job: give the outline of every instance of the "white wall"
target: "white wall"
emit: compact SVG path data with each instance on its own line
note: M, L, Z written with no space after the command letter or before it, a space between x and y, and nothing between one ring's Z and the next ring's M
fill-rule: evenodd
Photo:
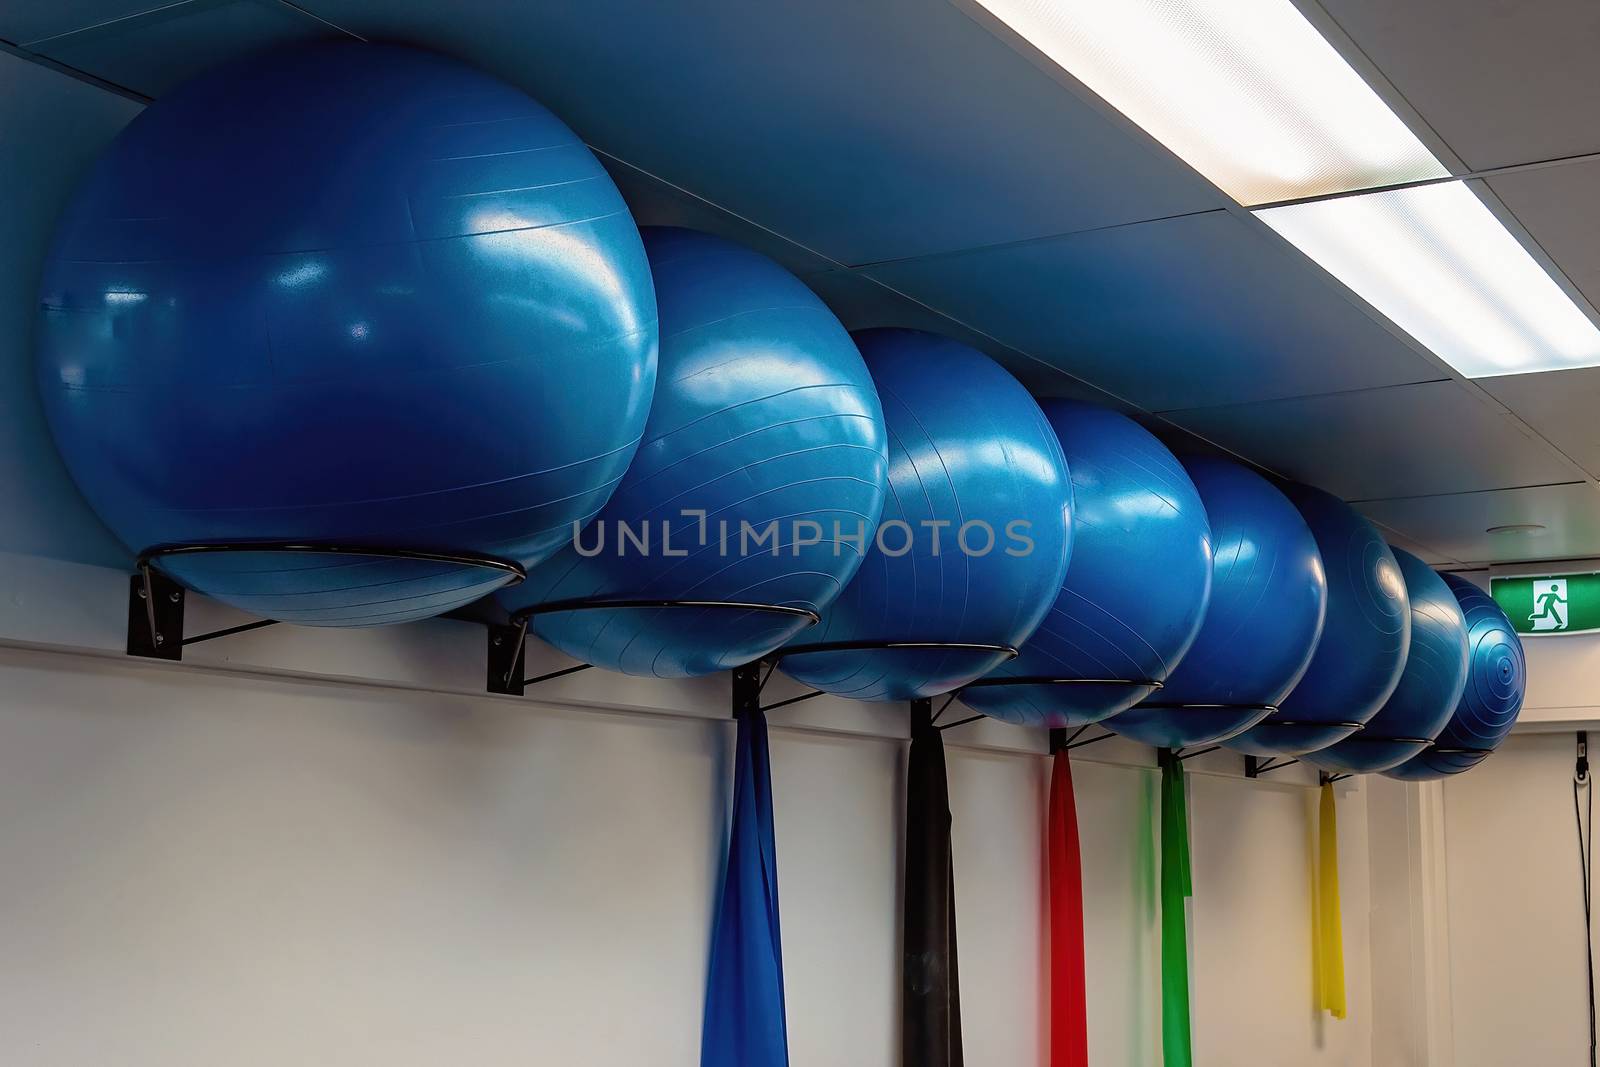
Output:
M1448 1007L1445 1040L1454 1049L1449 1058L1411 1061L1475 1067L1499 1067L1511 1063L1562 1064L1587 1062L1589 1025L1581 891L1572 793L1576 730L1600 728L1600 634L1524 639L1529 679L1527 698L1518 729L1496 754L1469 773L1453 776L1436 787L1441 818L1434 835L1441 859L1441 884L1423 893L1427 918L1444 927L1448 953L1434 960L1440 1002ZM1562 569L1593 569L1595 560L1565 564L1525 564L1493 569L1495 574L1523 574ZM1600 733L1595 734L1596 769L1600 769ZM1487 574L1480 572L1468 576L1487 586ZM1374 841L1390 831L1375 827Z
M1572 792L1575 746L1572 734L1514 735L1505 746L1471 773L1455 776L1444 785L1452 996L1457 1063L1462 1067L1503 1067L1507 1064L1578 1064L1587 1062L1588 1023L1582 906Z
M424 691L10 648L0 656L0 1010L7 1063L81 1067L114 1056L129 1067L304 1062L409 1064L472 1063L695 1064L710 913L721 850L731 729L721 686L694 696L707 718ZM1370 1063L1362 793L1349 789L1341 808L1351 1020L1320 1023L1310 1003L1310 788L1238 778L1233 757L1202 756L1192 777L1196 1062L1215 1066L1271 1062L1276 1067ZM797 1067L889 1067L897 1062L900 832L904 742L856 727L838 733L825 707L806 727L773 727L774 783L793 1058ZM1000 1065L1044 1064L1043 819L1049 763L1039 753L982 744L986 724L950 747L967 1062ZM1151 856L1155 773L1138 747L1116 741L1082 753L1075 764L1084 843L1093 1063L1159 1064L1158 932Z
M1337 787L1348 1018L1341 1022L1315 1010L1312 983L1312 852L1315 842L1316 790L1244 779L1196 777L1192 784L1191 820L1194 828L1194 1011L1197 1067L1238 1067L1242 1064L1350 1065L1371 1063L1371 1032L1366 811L1363 790L1353 784Z

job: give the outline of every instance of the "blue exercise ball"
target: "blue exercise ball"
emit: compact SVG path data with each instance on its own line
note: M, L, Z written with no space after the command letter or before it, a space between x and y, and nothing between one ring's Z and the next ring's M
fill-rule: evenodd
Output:
M597 610L576 600L693 600L779 606L816 612L833 602L858 568L875 529L886 491L887 439L882 410L871 376L851 337L824 303L788 271L756 252L713 236L686 230L646 228L643 235L656 285L662 335L656 392L638 455L603 512L575 543L532 572L527 583L500 594L509 609L533 608L532 629L539 637L583 662L631 674L677 677L705 674L753 662L816 621L814 616L730 607L658 607Z
M1074 493L1073 556L1047 616L1017 657L962 693L963 703L1002 721L1021 725L1058 727L1094 722L1130 707L1155 689L1152 684L1073 684L1086 678L1136 683L1161 683L1181 659L1199 631L1210 588L1212 560L1211 530L1198 492L1177 458L1151 433L1126 416L1101 407L1064 400L1040 402L1066 458Z
M1357 733L1379 710L1398 684L1410 642L1411 614L1404 581L1393 552L1373 526L1346 503L1323 491L1300 485L1289 485L1283 490L1304 517L1316 541L1328 583L1328 599L1323 631L1309 667L1273 715L1225 743L1234 749L1257 756L1298 755L1322 749Z
M958 643L1015 648L1033 632L1058 591L1071 544L1072 488L1058 441L1037 404L1017 380L987 356L957 341L913 330L875 328L855 335L881 396L889 440L888 494L879 527L858 574L812 632L801 635L785 650L779 669L810 687L861 700L902 700L948 693L992 670L1010 654L985 648L919 648L918 643ZM819 643L830 647L823 651L796 651Z
M61 453L88 502L132 552L179 544L303 542L490 556L530 567L553 553L604 504L631 459L647 417L656 366L657 318L647 261L635 225L609 176L573 131L520 91L456 61L413 49L352 42L313 44L259 54L193 80L147 107L116 139L70 200L43 271L37 369L45 410ZM169 557L159 565L187 586L258 615L309 625L375 625L431 616L479 598L506 581L505 574L451 561L254 551Z
M1387 776L1408 781L1436 780L1474 767L1496 749L1513 728L1524 701L1526 682L1526 664L1520 639L1504 611L1490 595L1469 580L1445 573L1442 578L1458 602L1465 617L1469 652L1465 686L1449 718L1433 744L1397 767L1384 771Z
M1314 537L1300 513L1275 485L1240 464L1223 458L1191 457L1182 461L1203 502L1213 535L1212 591L1199 634L1162 688L1143 703L1106 720L1106 727L1148 745L1172 748L1205 744L1231 737L1264 719L1295 685L1309 665L1322 630L1327 600L1327 581Z
M1405 664L1399 683L1379 712L1356 734L1329 747L1305 756L1303 760L1327 771L1349 773L1371 773L1399 765L1427 748L1442 730L1462 696L1468 673L1468 642L1467 623L1461 605L1442 577L1419 558L1401 549L1393 548L1407 591L1411 615L1410 637Z

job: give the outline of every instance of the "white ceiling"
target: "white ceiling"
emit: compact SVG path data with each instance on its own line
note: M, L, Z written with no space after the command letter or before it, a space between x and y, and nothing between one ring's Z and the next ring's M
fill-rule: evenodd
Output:
M521 85L555 109L604 155L642 221L698 225L756 245L804 276L851 325L905 324L944 331L988 348L1040 391L1093 396L1147 411L1173 434L1193 433L1271 469L1341 493L1431 561L1448 564L1600 555L1600 437L1589 414L1600 399L1600 369L1465 382L1155 143L1015 40L1002 40L960 5L942 0L673 0L300 0L297 6L277 0L0 0L0 36L15 52L108 82L107 89L150 98L195 71L249 49L335 32L419 44L461 56ZM1305 10L1447 158L1477 169L1534 164L1600 150L1599 5L1571 0L1327 0ZM1535 250L1592 300L1600 299L1600 216L1588 191L1600 187L1600 159L1520 169L1488 180ZM1551 527L1543 536L1485 534L1486 527L1532 521Z

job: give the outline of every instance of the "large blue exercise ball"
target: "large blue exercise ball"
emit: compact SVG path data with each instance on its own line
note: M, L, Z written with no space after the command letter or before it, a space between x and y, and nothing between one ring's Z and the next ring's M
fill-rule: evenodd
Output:
M314 44L261 54L200 77L154 102L121 133L81 185L63 216L43 273L36 371L56 442L85 497L130 551L179 544L306 542L483 555L532 566L555 551L604 504L628 465L644 425L656 372L656 306L642 243L617 188L573 131L520 91L454 60L411 49L350 42ZM430 616L475 600L504 582L504 574L444 560L391 560L369 555L296 555L261 551L169 557L160 565L185 585L256 614L297 623L368 626Z
M1400 680L1410 636L1411 614L1405 584L1394 554L1372 524L1339 499L1321 490L1292 484L1283 490L1305 519L1317 543L1329 586L1324 629L1308 669L1272 715L1226 743L1231 747L1254 756L1299 755L1321 749L1357 733L1380 709Z
M1461 697L1467 681L1468 649L1467 622L1456 596L1438 573L1410 552L1393 548L1407 592L1412 616L1406 661L1398 685L1378 713L1356 734L1325 749L1305 755L1303 760L1327 771L1349 773L1371 773L1399 765L1428 747L1446 724Z
M535 608L531 627L539 637L586 663L632 674L677 677L705 674L749 663L772 651L815 620L797 614L728 607L593 608L593 601L690 600L797 608L815 612L831 604L857 570L876 529L886 490L887 440L882 410L871 376L852 339L830 310L797 278L766 257L728 241L688 230L647 228L643 233L657 290L662 336L656 393L638 454L606 508L576 542L534 571L527 583L500 594L508 609Z
M1061 445L1073 483L1072 560L1044 620L1016 658L962 692L962 702L999 720L1029 726L1071 726L1100 720L1138 702L1170 673L1198 633L1211 585L1211 531L1200 496L1176 457L1148 431L1121 413L1067 400L1045 400L1041 405Z
M1211 594L1199 635L1160 690L1143 703L1106 720L1106 727L1148 745L1173 748L1210 743L1233 736L1264 719L1291 690L1308 667L1322 631L1327 599L1327 584L1321 557L1309 527L1294 505L1269 481L1238 463L1215 457L1189 457L1182 461L1204 504L1212 532L1213 554Z
M1008 723L1037 726L1067 726L1097 721L1132 706L1168 677L1198 633L1210 590L1212 559L1211 531L1199 493L1176 457L1151 433L1126 416L1101 407L1064 400L1044 400L1041 405L1066 457L1074 491L1073 556L1047 616L1017 657L962 693L965 704ZM1075 684L1088 678L1130 684Z
M888 498L861 570L813 631L801 635L787 648L779 666L788 676L817 689L862 700L903 700L950 692L990 671L1009 654L992 649L1019 646L1039 624L1059 588L1071 544L1071 486L1060 446L1038 405L1017 380L987 356L956 341L913 330L876 328L855 335L881 396L889 438ZM966 643L987 648L922 648L921 643ZM800 653L794 649L821 643L832 650ZM839 643L874 647L838 648Z
M1469 652L1466 683L1450 717L1432 745L1399 766L1383 771L1387 776L1408 781L1436 780L1474 767L1495 750L1510 733L1522 708L1526 684L1526 664L1520 639L1505 612L1490 595L1472 582L1449 573L1442 578L1458 601L1466 621Z

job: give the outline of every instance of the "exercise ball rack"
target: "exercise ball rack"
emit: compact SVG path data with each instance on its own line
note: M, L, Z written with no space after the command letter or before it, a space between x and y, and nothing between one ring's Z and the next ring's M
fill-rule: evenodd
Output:
M183 636L185 589L160 569L160 561L167 556L257 552L336 555L444 563L501 573L506 587L524 581L527 574L521 564L487 555L340 543L254 541L163 545L141 553L130 578L127 625L127 655L178 662L186 646L278 625L280 620L262 619L191 636ZM532 618L546 613L598 610L732 610L801 617L814 626L821 618L810 608L753 602L685 599L592 599L552 601L514 613L507 622L486 625L487 693L523 696L527 687L592 669L592 664L580 663L532 677L522 677L528 631ZM794 645L731 670L733 717L752 711L768 712L826 695L817 689L763 705L760 697L782 658L801 653L890 649L914 651L941 650L989 652L1015 658L1019 651L1012 646L974 642L902 641L847 641ZM912 724L945 731L989 717L980 713L942 724L938 721L966 689L1016 685L1085 685L1143 687L1158 692L1164 683L1154 680L1020 676L979 679L945 694L943 703L934 711L932 697L909 700ZM1120 736L1110 729L1090 738L1081 737L1094 723L1073 728L1050 728L1048 752L1069 751ZM1302 761L1297 758L1261 758L1245 755L1245 776L1252 779ZM1157 748L1158 759L1186 760L1223 749L1217 744L1189 750ZM1172 710L1267 708L1270 715L1278 709L1267 705L1185 704L1155 704ZM1488 756L1491 750L1446 747L1432 750L1445 755ZM1341 782L1354 775L1321 772L1319 783ZM1350 727L1360 729L1356 723L1324 724Z
M810 608L753 602L688 599L576 598L548 602L515 612L507 624L489 626L487 664L487 692L501 695L523 695L526 687L591 669L593 664L583 663L530 678L520 678L524 663L527 633L532 619L540 615L599 610L636 610L691 609L734 610L804 618L807 626L817 625L821 616Z
M1276 757L1264 758L1246 754L1245 759L1245 773L1247 778L1254 779L1272 771L1300 763L1299 757L1284 758ZM1313 725L1352 728L1352 734L1360 732L1364 728L1364 724L1348 722L1326 723L1303 723L1296 721L1286 721L1275 725L1290 726ZM1318 775L1319 784L1330 784L1345 780L1354 775L1346 773L1333 773L1319 770Z
M527 578L522 564L485 554L308 541L244 541L170 544L148 548L138 556L130 581L126 653L131 656L181 662L183 647L279 624L279 620L264 619L188 637L184 637L184 608L186 600L185 589L159 569L160 561L168 557L241 553L272 553L351 556L404 561L444 563L502 573L502 587L518 584Z

